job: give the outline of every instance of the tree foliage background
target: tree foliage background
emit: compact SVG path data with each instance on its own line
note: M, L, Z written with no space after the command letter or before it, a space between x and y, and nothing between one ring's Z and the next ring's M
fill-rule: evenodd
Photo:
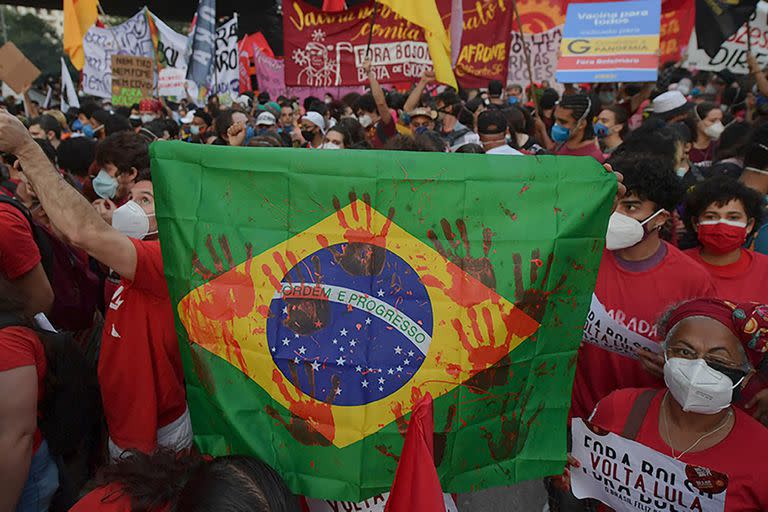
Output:
M52 26L46 21L31 14L22 14L14 9L6 7L2 7L4 14L8 39L14 43L21 51L29 59L41 70L42 74L40 80L44 79L47 75L60 76L60 58L63 54L63 46L62 41Z

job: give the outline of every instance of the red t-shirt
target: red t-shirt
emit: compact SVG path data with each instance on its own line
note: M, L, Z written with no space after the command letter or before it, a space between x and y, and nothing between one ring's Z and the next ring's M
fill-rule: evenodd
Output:
M714 446L704 450L688 453L679 458L684 463L703 466L728 475L728 486L726 494L725 512L735 512L768 511L768 487L765 483L765 466L768 459L768 429L740 410L734 408L735 419L733 427L727 437ZM593 419L593 423L607 430L619 434L623 431L629 413L635 401L645 389L630 389L617 390L600 401ZM660 406L665 393L661 389L651 403L636 439L637 442L666 455L671 456L671 450L659 433Z
M16 280L33 269L41 261L41 257L36 243L35 243L29 222L17 208L9 204L0 202L0 276L10 280Z
M672 305L687 299L714 295L714 289L707 272L679 250L670 244L664 242L667 252L662 261L648 271L632 272L621 267L612 252L605 250L601 261L595 291L596 296L613 318L635 332L653 340L657 340L656 323L661 314ZM572 416L587 418L599 400L615 390L628 387L663 387L663 380L653 376L644 369L638 360L617 354L588 343L583 343L579 350L572 400Z
M566 144L563 144L555 150L555 154L563 156L591 156L601 163L605 162L606 156L600 149L596 143L592 143L575 149L568 148Z
M124 494L119 484L111 484L107 486L96 488L81 499L68 511L70 512L132 512L130 496ZM151 512L165 512L171 509L166 505L161 507L153 509Z
M701 265L710 275L714 284L717 297L738 302L753 302L768 303L768 289L766 285L768 281L768 256L748 250L742 248L740 260L732 264L723 266L712 265L701 259L699 246L685 251L685 253Z
M98 366L99 381L110 438L122 449L136 449L150 453L156 446L157 429L179 418L186 408L183 372L170 299L163 271L163 265L159 241L143 241L131 239L137 251L137 264L134 281L123 280L109 303L105 320Z
M44 397L44 381L47 366L43 344L34 331L27 327L14 327L0 328L0 372L26 366L36 366L38 382L38 402ZM35 433L33 451L37 450L42 442L41 432L38 428Z
M701 167L705 167L710 166L713 162L715 152L717 145L715 141L711 141L705 149L699 149L694 146L692 146L689 152L689 161Z
M390 138L397 134L396 122L392 117L389 123L386 124L380 121L376 124L374 137L371 141L372 146L376 149L382 149Z

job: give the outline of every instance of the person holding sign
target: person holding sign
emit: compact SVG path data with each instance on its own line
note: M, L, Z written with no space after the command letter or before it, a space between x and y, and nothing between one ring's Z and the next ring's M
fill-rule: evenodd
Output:
M655 320L669 306L686 299L715 295L711 279L705 270L672 245L660 239L659 231L682 199L683 190L671 166L650 156L635 152L614 157L610 162L615 170L622 173L628 192L620 199L616 210L609 222L606 238L606 248L601 262L589 317L584 332L584 342L579 351L572 401L572 414L576 417L587 417L598 401L613 391L620 388L661 385L661 369L663 362L658 344Z
M701 298L688 301L674 307L664 315L659 323L660 332L664 335L664 373L665 389L623 389L615 391L600 401L590 419L594 425L636 441L665 455L690 465L702 466L720 474L720 486L726 485L724 511L768 511L768 488L763 481L765 462L768 458L768 430L744 412L732 406L754 371L745 350L765 351L768 347L768 306L754 303L735 304L716 299ZM691 482L686 481L675 484L680 490ZM693 506L685 510L703 510ZM590 461L578 461L580 466Z

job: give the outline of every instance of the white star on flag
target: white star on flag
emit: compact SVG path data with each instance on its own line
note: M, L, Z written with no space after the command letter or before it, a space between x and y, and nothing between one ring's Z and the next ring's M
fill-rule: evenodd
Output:
M350 344L351 347L353 347L357 344L357 340L353 339L354 340L351 340L349 344Z
M287 337L282 340L284 346L288 346L290 342L290 341Z
M380 392L384 392L383 391L384 388L381 386L379 386L378 389Z
M378 297L382 297L386 295L385 294L384 290L380 289L377 292Z
M342 330L341 328L340 335L343 336L347 336L348 331L347 330L343 328Z
M282 309L282 313L284 314L288 314L288 309L289 308L285 307Z
M275 347L271 347L271 351L274 353L276 350L276 348Z
M389 376L390 375L393 375L394 373L394 371L391 367L388 371Z
M313 371L317 371L320 369L320 365L317 361L313 361L311 364Z
M343 351L345 350L343 346L341 346L340 348L339 346L339 351L341 352L345 352Z
M413 357L414 356L414 352L413 351L409 351L408 354L409 357Z
M299 348L299 353L300 355L304 355L306 352L306 348L303 346Z
M394 352L399 355L400 354L402 353L402 348L400 346L396 346L398 347L395 347Z
M367 380L363 380L361 383L362 387L367 388L368 386L368 382Z
M341 357L337 359L336 362L339 366L343 366L346 361L343 357Z
M365 323L366 325L370 325L371 323L371 319L369 316L367 319L366 317Z
M383 384L385 383L385 379L382 377L378 379L379 384Z
M402 362L406 365L409 365L410 364L410 360L408 359L406 359Z
M297 364L299 364L300 361L298 357L295 357L294 359L294 363Z
M294 335L295 338L297 338L300 336L298 335L300 334L296 333Z
M356 366L355 370L357 371L355 372L361 372L362 370L361 366L357 365L359 366Z
M335 395L340 395L342 391L340 387L335 389Z
M333 341L332 339L333 344L337 344L338 342L338 340L334 338Z
M402 372L402 368L401 366L397 366L396 369L397 372Z

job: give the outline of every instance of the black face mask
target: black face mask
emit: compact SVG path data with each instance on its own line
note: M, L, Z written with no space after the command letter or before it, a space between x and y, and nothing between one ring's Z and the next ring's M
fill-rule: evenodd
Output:
M743 382L739 382L748 375L745 371L728 367L705 360L706 364L711 368L727 376L736 386L732 391L732 398L731 403L735 403L738 401L742 387Z
M315 132L311 130L301 130L302 137L308 142L310 142L314 139L315 135Z

